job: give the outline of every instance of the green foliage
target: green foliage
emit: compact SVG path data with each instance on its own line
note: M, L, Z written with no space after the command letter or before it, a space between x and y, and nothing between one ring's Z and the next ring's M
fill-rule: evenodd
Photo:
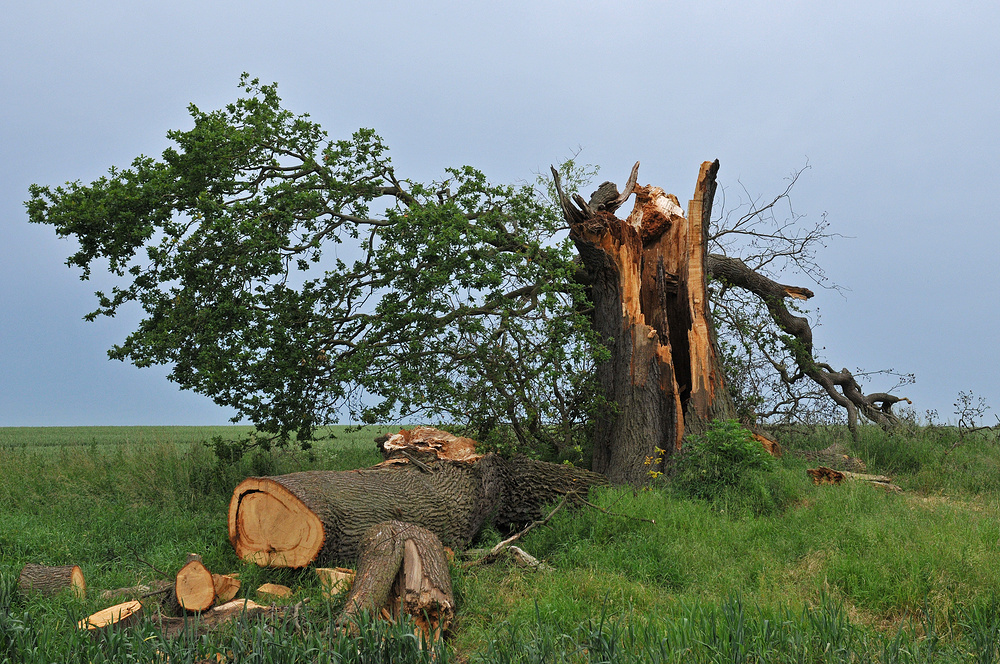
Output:
M734 420L713 421L705 433L689 437L675 463L672 482L680 490L690 496L703 499L717 499L735 489L748 493L760 493L767 490L764 481L764 473L774 468L774 460L752 436L750 432Z
M51 225L59 236L75 238L80 245L67 262L88 278L95 266L105 266L118 281L109 292L97 292L98 307L87 317L112 316L124 306L138 305L144 314L138 328L108 354L141 366L169 365L171 380L231 408L281 445L295 434L300 442L343 415L364 423L418 416L469 425L479 431L509 425L522 446L532 441L557 447L564 444L563 430L591 418L590 403L594 343L588 321L576 304L586 299L574 279L573 251L561 215L535 187L496 185L472 167L450 168L439 182L419 183L397 176L383 141L369 128L334 141L307 115L295 115L283 108L276 87L245 76L240 83L244 96L221 110L205 112L191 105L192 129L167 133L173 144L158 159L142 156L88 185L32 186L27 207L31 222ZM579 179L591 172L570 163L563 170Z

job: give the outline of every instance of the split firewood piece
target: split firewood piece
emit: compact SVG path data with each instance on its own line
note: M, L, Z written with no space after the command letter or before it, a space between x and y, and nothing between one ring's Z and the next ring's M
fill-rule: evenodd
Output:
M110 626L126 627L134 624L141 618L143 606L139 601L134 600L112 606L97 612L78 622L78 628L89 630L93 632L102 628Z
M898 493L904 490L900 487L892 483L892 478L887 476L866 474L835 470L828 467L821 466L814 469L807 469L807 472L813 479L815 485L828 484L840 484L847 480L864 482L891 492Z
M192 553L188 555L186 563L177 574L173 589L168 598L168 605L177 616L186 613L200 613L212 607L215 602L216 592L212 573L205 567L200 556Z
M437 639L448 630L453 618L455 605L446 555L438 537L425 528L397 521L388 521L371 527L363 539L355 581L347 598L345 608L337 623L347 627L357 615L363 612L395 617L401 612L408 613L426 638Z
M48 566L29 563L24 566L19 574L18 585L20 591L26 594L37 593L48 596L70 588L76 597L84 598L86 591L86 585L84 576L80 567L75 565L59 566Z
M328 599L350 589L353 583L355 576L355 571L347 568L335 567L337 568L315 568L315 571L320 580L321 585L323 589L323 596Z
M239 591L241 584L237 574L212 574L213 583L216 595L215 600L220 605L230 601L234 598Z
M283 585L270 583L266 583L257 588L257 594L264 597L277 598L285 598L292 595L292 590L288 587Z

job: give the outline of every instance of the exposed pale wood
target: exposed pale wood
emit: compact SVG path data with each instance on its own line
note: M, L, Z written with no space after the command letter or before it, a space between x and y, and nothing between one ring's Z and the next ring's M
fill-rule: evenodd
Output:
M56 566L50 566L28 563L22 569L19 575L18 584L20 591L26 594L36 593L44 595L52 595L67 589L71 590L76 597L84 598L86 593L86 585L84 576L80 567L76 565Z
M456 461L474 462L484 456L476 453L476 440L458 436L430 427L414 427L416 428L401 431L384 439L380 439L380 448L384 458L388 459L406 452L420 457L429 456L435 459L446 459Z
M280 584L266 583L257 588L256 593L262 597L279 598L286 598L292 596L292 590L288 587Z
M212 573L205 567L199 555L195 554L189 554L186 563L176 575L174 586L167 603L172 609L174 613L199 613L212 607L215 602L215 586Z
M322 549L325 541L324 527L319 517L282 483L271 478L248 478L237 487L229 512L229 534L237 554L242 559L263 566L301 567L311 563Z
M355 576L355 571L347 568L335 567L337 568L315 568L315 571L320 580L324 596L329 599L351 589Z
M752 435L754 439L762 445L766 451L774 457L779 458L782 456L782 449L779 443L763 434L755 431Z
M239 591L241 584L237 574L229 574L225 575L212 573L212 578L216 596L215 601L221 605L233 599Z
M112 606L97 612L78 622L78 628L93 631L113 625L120 627L125 627L135 624L142 615L143 607L139 601L134 600Z

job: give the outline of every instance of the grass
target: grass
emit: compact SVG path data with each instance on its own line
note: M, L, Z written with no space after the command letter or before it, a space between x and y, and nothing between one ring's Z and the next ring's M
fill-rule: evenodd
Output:
M175 662L193 662L221 652L232 661L355 661L606 662L1000 662L1000 447L994 438L970 437L948 454L957 434L943 428L915 429L902 436L865 428L856 444L836 427L783 435L785 446L817 449L838 442L907 489L903 494L887 494L865 485L812 486L803 462L788 454L767 477L771 493L783 495L783 510L760 517L736 496L708 501L689 498L666 485L643 491L607 489L591 497L597 508L561 513L522 540L523 547L555 568L543 573L499 565L453 570L459 608L453 639L433 653L419 649L406 625L365 624L353 638L330 630L339 606L323 600L311 572L263 570L240 564L228 543L225 520L231 489L246 476L368 466L378 460L372 440L379 429L339 434L307 451L254 451L231 463L220 463L206 439L248 435L244 428L126 427L118 428L0 429L0 662L93 661L156 661L158 650ZM95 641L72 630L75 621L107 605L98 592L157 578L151 567L176 572L188 551L200 552L210 570L242 572L249 588L270 580L296 589L295 599L313 598L299 623L246 621L210 636L164 642L149 624ZM25 597L16 591L16 575L26 562L81 565L90 590L86 599Z

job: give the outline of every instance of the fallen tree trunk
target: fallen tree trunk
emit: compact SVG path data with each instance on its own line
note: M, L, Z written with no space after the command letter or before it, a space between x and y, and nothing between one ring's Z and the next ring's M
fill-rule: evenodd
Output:
M370 527L363 538L356 576L338 623L347 627L359 614L364 612L396 618L402 613L409 614L428 640L435 640L448 630L454 615L455 605L446 553L440 539L427 529L398 521L389 521Z
M807 469L807 473L812 477L814 484L818 485L827 484L841 484L847 481L864 482L891 492L898 493L904 490L900 487L892 483L892 478L886 476L840 471L821 466L814 469Z
M371 468L351 471L308 471L281 476L248 478L236 486L230 503L228 520L230 540L240 558L263 566L292 567L339 562L353 563L359 554L361 540L371 526L386 521L402 521L427 528L451 548L464 548L488 522L498 528L515 527L543 516L544 507L570 493L584 498L591 486L608 484L604 476L571 466L547 463L521 458L506 461L492 454L468 463L440 459L416 462L397 457Z
M80 567L75 565L59 566L48 566L29 563L24 566L19 574L18 585L21 592L26 594L37 593L44 595L52 595L70 588L77 597L83 598L86 593L86 585L84 576Z

